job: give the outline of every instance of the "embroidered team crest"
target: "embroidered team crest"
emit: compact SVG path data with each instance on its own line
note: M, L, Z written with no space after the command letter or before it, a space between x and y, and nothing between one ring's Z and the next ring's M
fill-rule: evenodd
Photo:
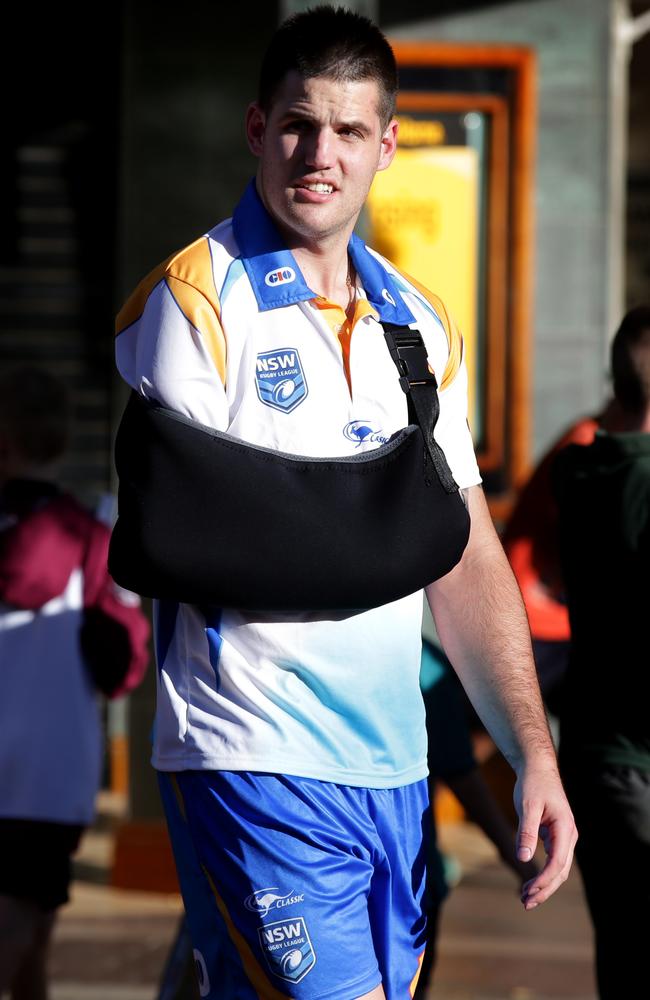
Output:
M277 921L258 928L258 937L268 965L275 975L289 982L296 983L301 981L315 965L316 959L304 918L296 916L290 920Z
M295 409L306 397L308 389L298 352L292 348L282 348L272 351L258 354L256 361L256 385L258 396L261 402L275 409L288 413Z

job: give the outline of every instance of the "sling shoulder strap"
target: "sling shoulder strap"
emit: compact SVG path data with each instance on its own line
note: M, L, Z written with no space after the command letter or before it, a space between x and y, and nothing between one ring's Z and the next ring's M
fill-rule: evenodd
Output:
M442 450L433 436L440 409L436 376L429 366L426 348L420 332L416 329L384 322L383 326L386 343L399 375L399 383L407 398L409 422L419 425L425 443L427 460L432 463L446 493L457 492L458 488Z

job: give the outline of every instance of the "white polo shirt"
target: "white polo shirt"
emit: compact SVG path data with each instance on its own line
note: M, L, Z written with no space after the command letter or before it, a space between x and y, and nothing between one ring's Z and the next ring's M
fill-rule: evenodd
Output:
M350 325L342 310L309 290L292 254L287 250L251 183L232 217L156 269L135 291L118 317L117 365L125 381L140 393L203 424L266 447L308 456L333 457L376 448L408 422L406 403L379 319L420 329L441 388L436 435L460 489L481 482L466 419L466 375L460 338L442 303L352 236L349 249L359 283L355 317ZM351 785L394 788L427 775L424 712L418 685L422 599L419 593L386 606L357 614L249 614L215 608L208 616L192 606L160 601L155 607L158 696L153 764L161 770L202 769L253 770L304 776ZM251 525L263 561L265 537L276 525ZM250 489L264 490L263 480Z

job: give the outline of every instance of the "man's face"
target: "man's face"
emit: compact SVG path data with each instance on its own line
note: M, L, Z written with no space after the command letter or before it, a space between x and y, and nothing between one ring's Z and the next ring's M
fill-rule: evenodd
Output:
M286 75L267 115L256 103L249 107L247 119L247 135L251 150L259 159L257 187L263 202L284 235L290 248L315 246L339 237L347 241L366 198L376 171L389 167L396 149L397 123L392 121L383 129L378 113L379 99L378 84L373 80L341 82L325 77L303 78L294 70Z

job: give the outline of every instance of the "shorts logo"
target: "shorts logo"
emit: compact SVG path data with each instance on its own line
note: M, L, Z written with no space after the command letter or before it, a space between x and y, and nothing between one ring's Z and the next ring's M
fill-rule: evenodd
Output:
M256 385L258 397L262 403L280 411L288 413L295 409L307 395L308 389L298 352L292 348L283 348L277 350L258 354L256 364Z
M201 952L194 948L193 954L195 965L196 978L199 990L199 994L201 998L209 996L210 990L210 983L205 960Z
M308 932L305 919L301 917L296 917L286 921L277 921L258 928L259 941L269 967L275 975L289 982L296 983L301 981L315 965L316 957Z
M294 281L296 277L294 270L290 267L284 267L282 268L273 270L268 272L265 276L264 280L266 285L272 287L284 284L288 284Z
M376 430L369 421L350 421L343 429L343 433L346 439L355 442L358 448L363 442L376 442L382 444L387 443L388 439L380 430Z
M276 908L280 908L304 901L304 893L296 894L292 891L284 895L277 895L277 887L272 887L265 889L256 891L247 897L244 903L245 907L250 911L257 912L265 919L270 909Z

